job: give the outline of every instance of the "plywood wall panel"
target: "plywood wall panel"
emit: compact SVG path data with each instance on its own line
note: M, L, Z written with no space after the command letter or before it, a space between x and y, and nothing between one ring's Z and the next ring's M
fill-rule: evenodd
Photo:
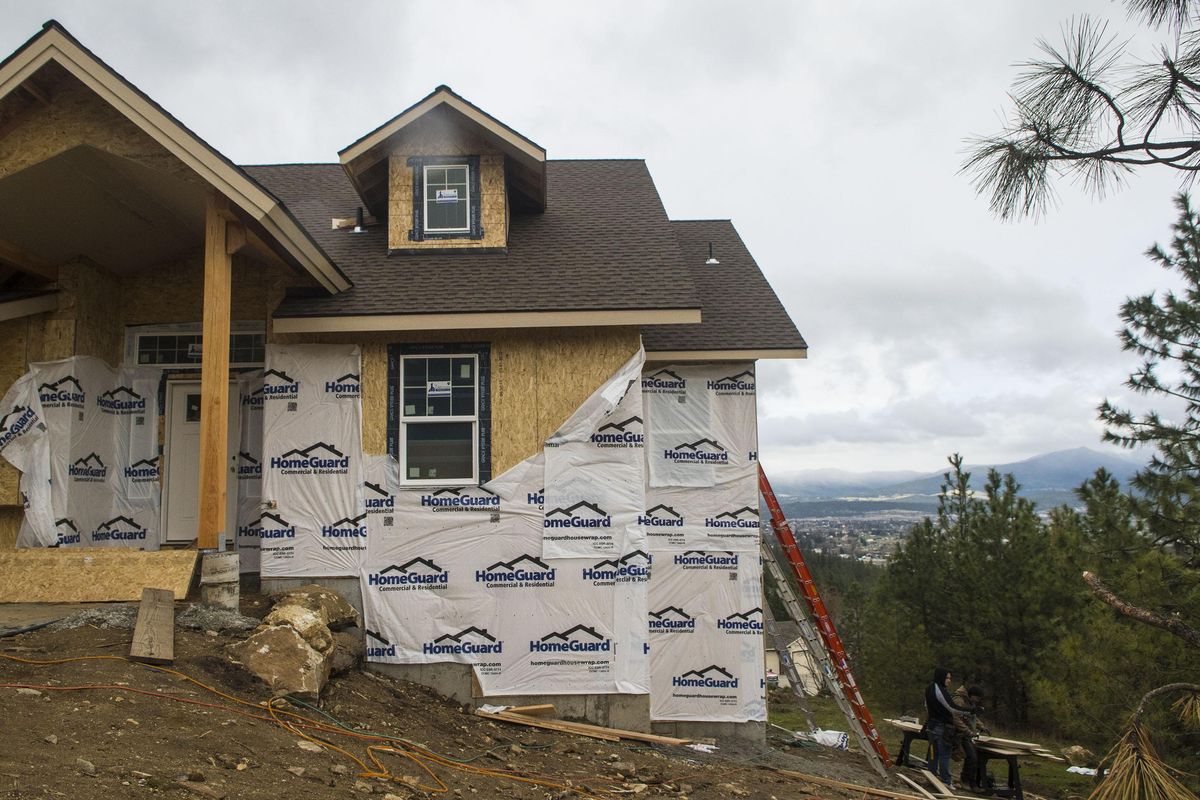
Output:
M23 515L23 509L17 505L16 507L0 507L0 551L14 550L16 541Z

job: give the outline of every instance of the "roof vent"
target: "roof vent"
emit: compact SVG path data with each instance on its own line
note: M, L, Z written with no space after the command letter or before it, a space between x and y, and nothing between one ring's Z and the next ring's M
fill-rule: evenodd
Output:
M720 264L719 260L715 258L713 250L713 244L710 240L709 247L709 256L705 263L707 265L718 265Z
M356 234L365 233L364 220L364 210L361 206L357 208L355 226L352 232Z

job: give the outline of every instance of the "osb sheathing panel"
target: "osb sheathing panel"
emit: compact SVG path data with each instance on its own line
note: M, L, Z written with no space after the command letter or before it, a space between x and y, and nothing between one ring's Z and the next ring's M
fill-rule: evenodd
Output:
M116 276L97 266L87 263L73 263L59 268L59 290L70 296L75 326L74 355L94 356L114 365L120 364L123 348L123 332L119 312L121 301L120 285Z
M177 601L187 596L199 553L194 550L170 550L147 552L118 548L37 548L0 552L0 602L89 602L138 600L144 587L171 589Z
M19 507L0 507L0 551L14 549L21 522L23 518L23 509Z
M489 343L491 349L492 471L495 476L541 450L544 440L559 427L582 402L636 352L640 343L639 329L633 327L598 327L514 331L508 330L444 331L367 335L340 334L275 336L280 342L356 342L362 345L363 415L363 448L367 454L387 453L387 344L392 343Z
M393 142L389 160L389 186L388 205L389 249L499 248L507 246L507 227L508 215L503 154L484 139L467 134L442 119L439 112L432 112L429 116L415 123ZM480 182L481 222L484 232L483 239L441 239L411 242L409 235L413 220L412 169L406 162L411 156L480 156Z
M4 343L0 350L0 397L7 391L9 386L27 370L27 350L29 318L21 318L0 322L0 342ZM0 505L20 505L19 486L19 472L5 461L0 458ZM6 539L2 520L0 520L0 547L4 546ZM20 517L20 510L16 509L18 522ZM15 542L15 530L11 536Z
M124 277L121 282L121 309L123 324L128 326L190 322L200 322L202 318L203 296L203 256L198 252L194 256ZM266 320L270 285L280 280L284 269L235 256L232 271L231 319L237 321Z
M122 156L197 184L202 182L195 173L76 79L55 65L49 65L36 73L42 84L49 87L50 103L33 105L17 113L15 124L0 139L0 179L80 145L89 145L113 154Z

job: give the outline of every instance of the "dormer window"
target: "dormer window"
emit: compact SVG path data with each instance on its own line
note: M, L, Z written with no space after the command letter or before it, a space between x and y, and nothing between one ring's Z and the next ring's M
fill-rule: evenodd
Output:
M413 225L408 237L412 241L444 239L483 239L484 233L481 223L480 202L480 160L478 156L439 157L435 156L415 156L407 159L412 174L413 190Z
M425 208L424 230L429 233L469 232L469 211L472 200L470 195L468 177L470 169L467 164L424 166Z

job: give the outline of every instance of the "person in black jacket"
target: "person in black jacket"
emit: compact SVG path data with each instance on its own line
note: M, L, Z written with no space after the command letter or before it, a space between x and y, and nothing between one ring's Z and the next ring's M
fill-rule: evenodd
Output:
M934 771L942 782L949 788L953 788L950 772L951 757L956 736L954 717L969 714L970 710L957 706L952 700L949 688L952 678L951 671L938 667L934 672L933 681L925 690L925 704L927 712L927 720L925 725L930 743L933 749Z

